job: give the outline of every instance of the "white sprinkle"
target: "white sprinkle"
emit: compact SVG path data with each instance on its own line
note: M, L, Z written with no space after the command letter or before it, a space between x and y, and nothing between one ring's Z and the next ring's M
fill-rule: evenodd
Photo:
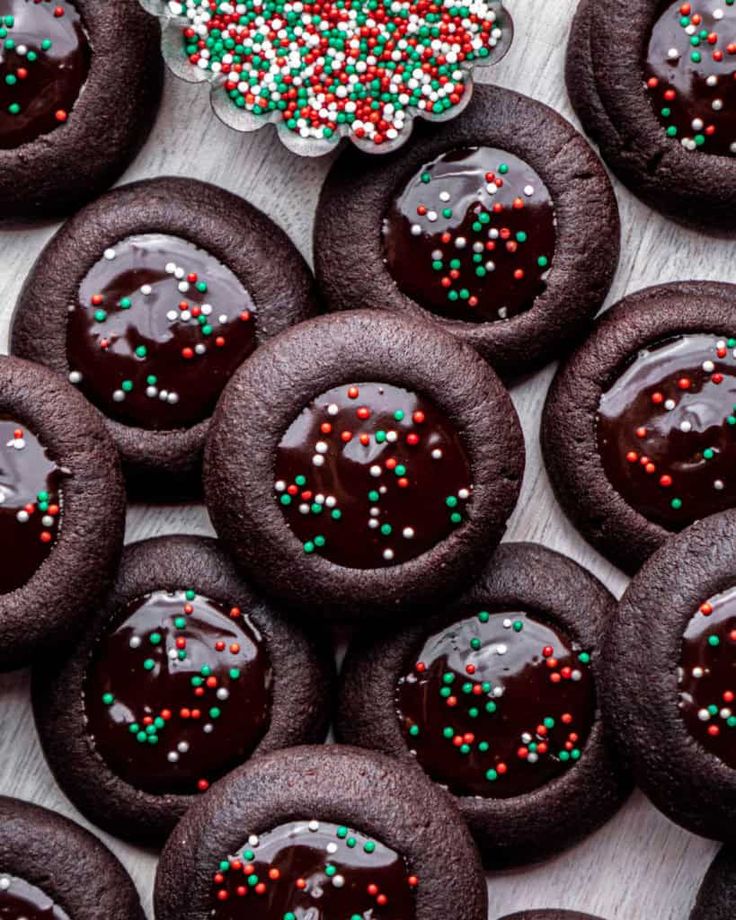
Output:
M381 476L382 471L380 466L375 464L370 467L369 473L372 477L376 478Z
M23 524L28 522L29 518L29 514L24 510L19 510L16 515L16 519L19 523Z
M153 290L152 286L149 284L144 284L140 289L141 293L145 296L149 296Z
M171 323L177 320L179 316L179 312L174 310L167 311L166 317Z
M715 480L713 484L715 490L720 491L724 489L724 482L721 480Z
M411 539L414 537L415 533L414 529L410 527L405 527L402 532L403 537L407 539Z
M179 754L174 751L170 751L167 756L167 760L171 763L175 763L179 761Z
M328 444L324 441L319 441L315 446L316 452L320 454L326 454L328 450Z
M345 880L343 876L338 874L332 878L332 885L337 888L341 888L345 885Z
M535 190L533 185L526 185L523 191L526 196L529 197L533 196Z
M700 709L698 712L698 716L699 720L704 721L710 721L710 712L706 709Z
M308 829L312 832L316 832L318 831L320 826L318 821L316 820L311 820L308 825Z
M104 253L104 258L109 261L115 260L116 256L116 252L114 248L107 248Z
M116 402L122 402L125 398L125 393L121 390L116 390L113 394L113 400Z
M325 460L324 456L319 454L315 454L312 459L312 462L314 466L320 467L324 465Z
M82 380L82 376L81 372L77 371L72 371L69 375L69 381L73 384L79 384Z
M440 200L444 202L446 202L450 200L450 193L446 191L442 191L439 195Z
M393 550L387 548L383 552L383 556L384 560L389 561L393 560L394 556L394 554Z
M333 416L337 415L339 411L339 407L335 404L330 404L327 409L328 415Z
M182 741L177 744L177 750L181 753L187 753L189 750L189 743L185 741Z
M138 636L133 636L129 642L129 647L133 649L139 648L142 642L141 638Z
M432 459L438 460L442 458L443 454L441 449L437 448L436 448L432 450L431 455Z
M506 654L508 650L508 647L504 644L499 644L496 648L496 650L497 654L502 656Z

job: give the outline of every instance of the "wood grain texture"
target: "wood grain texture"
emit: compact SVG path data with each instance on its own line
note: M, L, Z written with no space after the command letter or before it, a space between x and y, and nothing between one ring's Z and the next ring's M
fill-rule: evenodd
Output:
M614 820L576 849L535 868L489 877L491 920L513 911L536 907L562 907L589 912L610 920L687 920L699 883L717 846L681 831L661 816L637 794ZM300 160L283 149L268 129L248 138L228 131L210 112L205 88L181 84L168 78L162 112L146 146L124 180L168 174L192 176L219 184L241 195L263 209L287 231L307 258L311 258L311 228L319 189L330 160ZM655 282L697 278L736 281L733 245L681 229L648 210L617 184L623 219L623 257L609 303L628 292ZM619 595L626 580L583 542L556 506L542 465L538 442L539 415L552 373L551 366L515 387L512 395L522 418L529 458L521 500L511 521L507 539L535 540L569 555L601 577ZM492 72L496 82L540 99L574 120L563 82L564 48L576 0L508 0L518 28L511 54ZM20 673L0 678L0 793L23 797L81 820L55 785L38 747L28 697L28 674ZM0 350L5 350L11 313L22 282L39 250L55 229L52 225L0 229ZM207 515L201 507L133 507L128 514L128 542L163 533L211 533ZM102 835L130 869L149 911L155 856Z

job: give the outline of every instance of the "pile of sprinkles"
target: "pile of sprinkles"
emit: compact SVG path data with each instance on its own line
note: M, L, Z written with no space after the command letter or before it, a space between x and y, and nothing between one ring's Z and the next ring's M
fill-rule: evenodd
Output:
M375 382L338 386L315 399L288 428L276 452L274 494L293 532L302 542L305 554L316 553L340 565L357 568L371 568L400 564L430 549L462 524L471 494L470 469L465 450L451 423L427 400L399 387Z
M259 633L238 606L228 607L189 590L173 592L159 591L129 603L119 627L99 642L86 675L84 694L89 732L96 750L114 771L133 786L155 793L207 791L211 781L248 758L266 730L270 711L271 668Z
M126 239L105 249L99 262L92 267L80 286L79 304L71 310L67 328L67 355L71 369L68 377L94 403L114 419L148 429L165 429L191 425L209 414L229 376L256 347L253 301L236 276L213 256L185 240L159 234L146 234Z
M545 290L556 239L555 211L548 190L534 169L509 152L486 147L458 149L443 154L414 174L390 208L384 223L383 234L387 265L401 290L424 307L451 318L469 321L492 321L512 317L531 308L536 298Z
M532 792L579 761L595 715L595 696L590 668L591 655L548 625L523 613L481 611L426 639L411 670L399 679L396 696L397 715L408 745L428 774L457 794L504 798Z
M684 635L678 674L680 711L691 734L705 748L731 767L736 767L736 590L732 588L702 603L690 621Z
M301 138L329 140L344 134L377 146L396 140L406 131L415 110L429 116L446 115L461 104L468 90L468 72L474 64L488 60L509 28L499 0L367 0L326 0L317 3L300 0L169 0L168 8L175 16L185 18L184 49L191 64L219 78L235 109L276 119Z
M30 579L49 554L59 535L62 516L61 471L40 442L27 428L13 419L0 417L0 545L4 549L0 568L0 593L6 593L22 586Z
M736 504L736 477L733 472L736 455L736 337L726 338L704 333L685 335L646 347L633 359L623 373L602 396L598 417L598 444L604 469L610 481L627 502L649 519L676 531L696 520Z
M241 853L222 860L214 876L214 908L211 915L219 920L233 920L246 917L250 920L332 920L337 917L354 920L407 920L414 916L415 891L420 881L409 872L403 858L381 843L345 826L311 820L282 825L261 835L251 835Z
M696 0L696 2L676 2L668 4L653 29L645 70L646 87L668 137L679 140L684 149L736 157L736 0Z

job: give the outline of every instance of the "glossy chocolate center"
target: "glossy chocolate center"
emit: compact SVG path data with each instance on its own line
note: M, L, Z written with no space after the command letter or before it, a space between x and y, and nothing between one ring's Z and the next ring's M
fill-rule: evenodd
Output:
M597 422L598 447L606 475L613 486L632 507L650 521L676 531L701 518L736 505L736 340L709 334L687 334L643 349L601 398Z
M267 731L270 713L271 666L263 639L245 613L189 591L158 591L129 603L116 629L98 643L88 669L84 689L84 701L91 743L112 770L132 786L155 794L204 792L213 781L248 758Z
M546 281L555 247L556 232L554 208L548 191L536 171L511 153L487 147L458 149L445 153L418 171L394 200L384 222L383 235L387 266L401 291L423 307L448 318L473 322L486 322L509 318L529 310L546 288Z
M396 700L398 718L408 745L426 772L457 795L506 798L530 793L571 768L581 756L594 721L596 704L589 653L554 629L522 612L498 612L481 611L428 638L408 671L398 681Z
M190 427L210 415L221 391L233 373L257 346L253 301L231 270L208 253L185 240L155 233L128 238L107 249L80 284L78 304L70 311L67 329L67 351L71 380L105 415L125 424L146 429L160 430Z
M12 876L0 874L0 920L69 920L69 916L38 888L21 879Z
M20 421L0 415L0 545L2 552L0 559L0 594L8 593L25 585L50 553L61 527L61 486L62 472L36 437Z
M684 635L679 670L680 710L690 733L704 748L732 768L736 767L736 589L731 589L704 602L689 623Z
M283 825L261 835L251 837L239 853L223 861L215 877L214 905L211 916L217 920L412 920L415 916L415 890L418 880L411 875L403 857L379 842L351 829L324 822L304 820Z
M315 399L291 424L278 447L275 465L275 494L288 523L308 554L317 553L340 566L364 569L401 564L429 550L452 533L465 519L472 489L470 464L460 439L449 420L426 399L399 387L378 382L337 386Z
M91 51L78 11L69 0L0 0L0 149L14 149L51 132L66 122L87 78L90 65Z
M647 88L657 115L665 126L668 137L679 140L686 149L729 156L736 155L736 5L733 0L696 0L685 2L667 0L653 28L644 69Z

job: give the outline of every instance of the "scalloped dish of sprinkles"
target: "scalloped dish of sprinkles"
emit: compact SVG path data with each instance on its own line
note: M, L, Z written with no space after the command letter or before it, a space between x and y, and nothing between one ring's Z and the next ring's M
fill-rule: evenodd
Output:
M316 553L339 565L363 569L396 565L412 559L449 537L465 520L472 493L470 465L462 443L449 420L428 400L397 386L375 382L338 386L316 398L290 425L276 451L274 494L290 527L308 555Z
M646 88L650 95L657 116L664 126L668 137L678 140L686 150L736 157L736 0L698 0L684 3L676 0L666 4L652 31L645 66Z
M581 757L595 718L596 702L589 653L552 626L524 612L491 612L484 610L451 625L426 639L410 670L399 678L396 693L397 716L408 746L430 777L458 795L504 798L530 793L572 767Z
M247 0L239 3L222 0L168 0L168 10L186 21L183 30L184 51L191 64L220 81L234 109L280 121L296 137L329 140L343 134L376 147L405 135L414 112L445 117L465 100L471 66L487 61L511 29L499 0L421 2L340 0L321 3Z
M415 892L420 881L410 871L403 856L378 841L350 828L316 820L304 820L282 825L260 835L250 835L241 853L222 860L214 876L214 905L209 915L219 920L346 920L411 920L415 915Z

